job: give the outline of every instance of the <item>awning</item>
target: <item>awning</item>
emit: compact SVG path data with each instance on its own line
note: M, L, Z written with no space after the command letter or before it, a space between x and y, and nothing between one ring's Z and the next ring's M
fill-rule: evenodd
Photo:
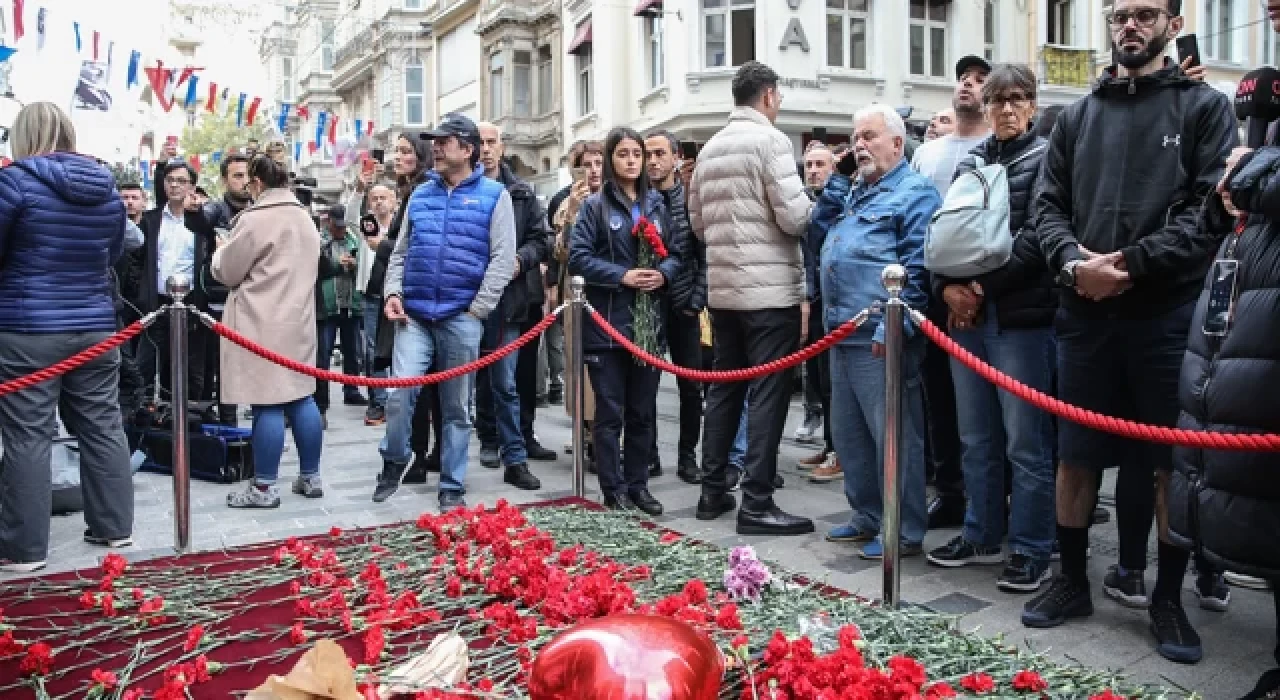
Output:
M655 14L661 11L663 4L663 0L639 0L639 1L633 12L633 16L642 16L648 14Z
M576 54L589 47L592 41L592 21L589 19L580 26L579 26L567 50L568 54Z

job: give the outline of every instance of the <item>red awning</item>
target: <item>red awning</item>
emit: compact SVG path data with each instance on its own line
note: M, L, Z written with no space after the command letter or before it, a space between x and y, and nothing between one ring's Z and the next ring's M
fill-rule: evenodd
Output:
M641 16L654 11L661 11L663 4L663 0L639 0L639 1L633 12L633 16Z
M592 39L592 21L589 19L580 26L579 26L567 50L568 54L577 54L585 48L590 46Z

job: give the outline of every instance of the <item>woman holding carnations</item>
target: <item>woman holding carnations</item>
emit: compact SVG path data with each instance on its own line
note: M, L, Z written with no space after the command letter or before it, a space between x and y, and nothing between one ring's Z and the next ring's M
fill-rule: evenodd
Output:
M632 129L618 126L609 133L604 146L604 184L599 192L588 197L580 210L570 236L568 273L585 278L587 301L619 332L648 352L659 356L665 351L665 295L680 266L687 232L676 228L660 194L650 186L646 173L646 158L642 137ZM658 370L642 363L613 341L597 324L588 323L583 330L584 355L597 402L592 433L598 475L606 506L615 509L638 509L652 516L662 513L662 505L648 492L648 468L655 458L656 398L660 376ZM620 460L620 436L626 440Z

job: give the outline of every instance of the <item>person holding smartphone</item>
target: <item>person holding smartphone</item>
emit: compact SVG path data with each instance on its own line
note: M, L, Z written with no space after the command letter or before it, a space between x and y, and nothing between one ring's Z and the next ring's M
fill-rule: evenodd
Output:
M394 219L398 203L394 189L385 183L373 184L368 193L369 212L361 217L358 226L361 243L358 253L356 286L363 295L362 326L364 340L365 371L368 377L387 376L386 370L375 370L376 334L382 304L381 285L373 283L376 252L381 244L386 240ZM386 389L371 388L364 423L370 426L382 425L385 421Z

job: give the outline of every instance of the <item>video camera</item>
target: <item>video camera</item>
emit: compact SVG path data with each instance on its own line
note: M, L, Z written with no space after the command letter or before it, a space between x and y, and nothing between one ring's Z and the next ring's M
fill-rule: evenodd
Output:
M314 188L318 186L316 178L298 177L291 171L290 176L292 180L291 188L300 204L306 207L310 207L313 200Z

